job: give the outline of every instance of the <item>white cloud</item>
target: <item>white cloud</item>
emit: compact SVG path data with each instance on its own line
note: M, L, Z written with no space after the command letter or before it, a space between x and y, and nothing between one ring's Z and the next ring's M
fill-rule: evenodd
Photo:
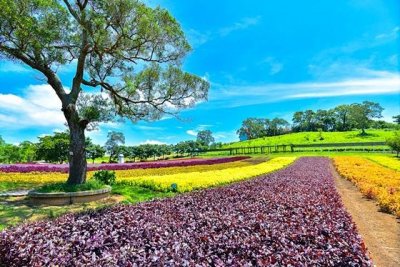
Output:
M256 25L260 22L261 18L262 17L258 16L256 17L250 17L244 18L230 26L220 29L219 32L221 36L226 36L235 31L246 29L252 26Z
M214 94L209 98L216 102L216 106L234 107L281 101L286 99L307 98L330 97L348 95L395 94L400 92L400 74L383 71L365 70L365 74L357 77L350 77L338 80L328 80L281 84L266 84L255 86L231 86L233 87L223 86L218 90L214 90Z
M156 140L147 140L139 144L154 144L159 145L166 144L166 143Z
M194 130L188 130L185 132L189 135L193 136L197 136L197 132Z
M400 31L400 27L398 26L397 26L390 31L385 33L379 34L375 36L375 39L380 40L393 40L397 38Z
M23 96L12 94L0 94L0 119L0 125L9 127L10 128L23 128L31 126L46 126L61 127L65 124L65 119L61 110L61 102L56 95L53 89L48 85L44 84L42 85L31 85L26 88ZM15 123L10 125L10 121Z
M283 64L277 61L275 58L271 57L267 57L263 62L269 66L269 75L274 75L282 71L283 67Z
M190 29L186 31L186 34L188 38L190 44L195 48L196 48L204 44L212 38L212 33L209 32L205 33L200 32L194 29Z
M143 125L136 125L133 127L140 129L140 130L149 131L160 131L165 129L162 127L149 126Z

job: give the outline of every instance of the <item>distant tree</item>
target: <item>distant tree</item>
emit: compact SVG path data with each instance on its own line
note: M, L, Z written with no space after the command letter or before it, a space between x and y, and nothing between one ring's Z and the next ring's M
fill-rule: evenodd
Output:
M61 103L60 107L68 124L70 137L69 158L69 176L67 182L71 184L80 184L86 181L87 162L85 144L85 130L98 123L124 117L133 121L159 119L165 114L176 115L179 110L192 106L199 100L207 98L209 83L200 77L182 71L182 61L191 49L177 20L164 8L147 6L143 0L121 0L117 1L97 0L51 0L0 0L0 56L27 65L41 74L57 95ZM57 71L59 67L71 62L77 62L71 81L62 80ZM64 84L71 84L70 90L66 90ZM84 89L93 93L84 95Z
M334 130L336 126L335 124L335 120L334 111L332 110L323 110L319 109L321 110L317 110L315 114L315 121L317 129L321 129L326 132Z
M360 104L359 103L355 103L351 105L351 109L350 116L352 121L356 128L360 129L362 131L361 135L365 135L365 129L366 129L370 126L372 119L377 118L381 118L383 109L380 105L381 104L373 102L367 101L365 101Z
M397 115L392 117L394 121L396 124L400 124L400 115Z
M197 143L198 141L201 145L209 147L208 146L211 144L215 142L215 140L213 136L211 131L209 130L201 130L203 131L199 131L197 135Z
M107 140L105 144L105 149L107 152L109 156L109 162L111 162L116 159L116 158L118 155L118 147L121 145L125 144L125 137L123 133L114 131L110 131L107 136Z
M316 119L316 113L312 110L306 110L304 113L304 119L305 127L305 131L315 131L317 130Z
M400 134L399 132L395 132L393 137L388 138L387 141L387 145L391 147L392 149L392 150L396 151L397 155L397 157L399 157L400 149Z
M288 129L289 125L289 123L285 120L281 118L275 118L271 120L267 119L264 120L264 122L266 131L266 135L269 136L275 136L280 135L289 131Z
M46 160L44 161L49 162L57 162L62 163L67 161L69 157L70 136L68 132L57 132L52 135L45 136L39 137L39 141L37 145L37 149L36 154L38 159Z
M36 156L36 152L37 148L36 144L33 143L28 141L24 141L19 144L19 148L21 156L22 161L25 162L31 162L35 160Z
M22 160L21 152L19 147L15 145L10 144L6 144L3 148L3 161L9 163L14 163L21 162Z
M86 153L88 158L92 160L92 163L96 162L95 161L95 159L99 158L104 157L106 150L100 145L91 143L87 145L86 146Z
M342 131L346 131L350 129L351 129L349 115L350 117L351 110L351 106L349 105L339 105L333 109L335 117L336 117L336 126L337 130Z
M248 118L242 122L242 124L241 128L237 130L237 134L242 138L240 139L249 140L262 137L266 135L265 125L265 121L264 119L252 118Z
M298 132L299 132L303 131L305 127L304 124L304 112L300 111L298 111L293 114L292 123L293 121L293 128L292 126L293 131Z

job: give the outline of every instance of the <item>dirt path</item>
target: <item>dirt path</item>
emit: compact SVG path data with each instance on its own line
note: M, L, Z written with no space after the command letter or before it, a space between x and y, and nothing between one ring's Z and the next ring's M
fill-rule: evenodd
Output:
M384 266L392 266L396 267L400 266L400 221L395 216L380 212L378 207L374 201L368 200L362 196L357 187L347 180L339 176L339 175L332 165L332 169L335 179L335 183L339 193L341 195L344 206L351 215L370 253L370 255L375 265L379 267Z

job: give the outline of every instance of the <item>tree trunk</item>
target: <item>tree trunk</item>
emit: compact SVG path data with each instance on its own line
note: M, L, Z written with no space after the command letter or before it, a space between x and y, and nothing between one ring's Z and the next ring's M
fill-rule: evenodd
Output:
M85 129L78 123L71 121L68 122L70 133L70 143L69 166L69 175L67 183L70 184L83 184L86 180L87 164L85 146Z

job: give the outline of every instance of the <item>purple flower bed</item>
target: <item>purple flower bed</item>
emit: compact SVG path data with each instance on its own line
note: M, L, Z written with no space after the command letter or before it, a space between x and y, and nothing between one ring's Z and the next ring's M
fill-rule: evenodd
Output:
M202 165L208 165L232 162L249 158L251 157L239 156L237 157L214 158L210 159L186 159L163 161L146 162L130 163L119 164L115 163L107 164L88 164L88 171L105 170L117 170L140 169L155 168L187 166ZM0 172L20 172L24 173L29 172L62 172L67 173L69 168L68 164L14 164L10 165L0 165Z
M349 214L345 210L334 186L333 178L329 170L329 158L302 158L284 170L251 180L223 187L182 195L174 198L150 202L132 206L117 206L100 211L77 215L69 214L55 220L32 223L0 232L0 263L6 266L42 266L46 265L71 266L155 266L159 265L178 266L210 265L215 266L243 266L260 265L289 266L372 266L371 262Z

